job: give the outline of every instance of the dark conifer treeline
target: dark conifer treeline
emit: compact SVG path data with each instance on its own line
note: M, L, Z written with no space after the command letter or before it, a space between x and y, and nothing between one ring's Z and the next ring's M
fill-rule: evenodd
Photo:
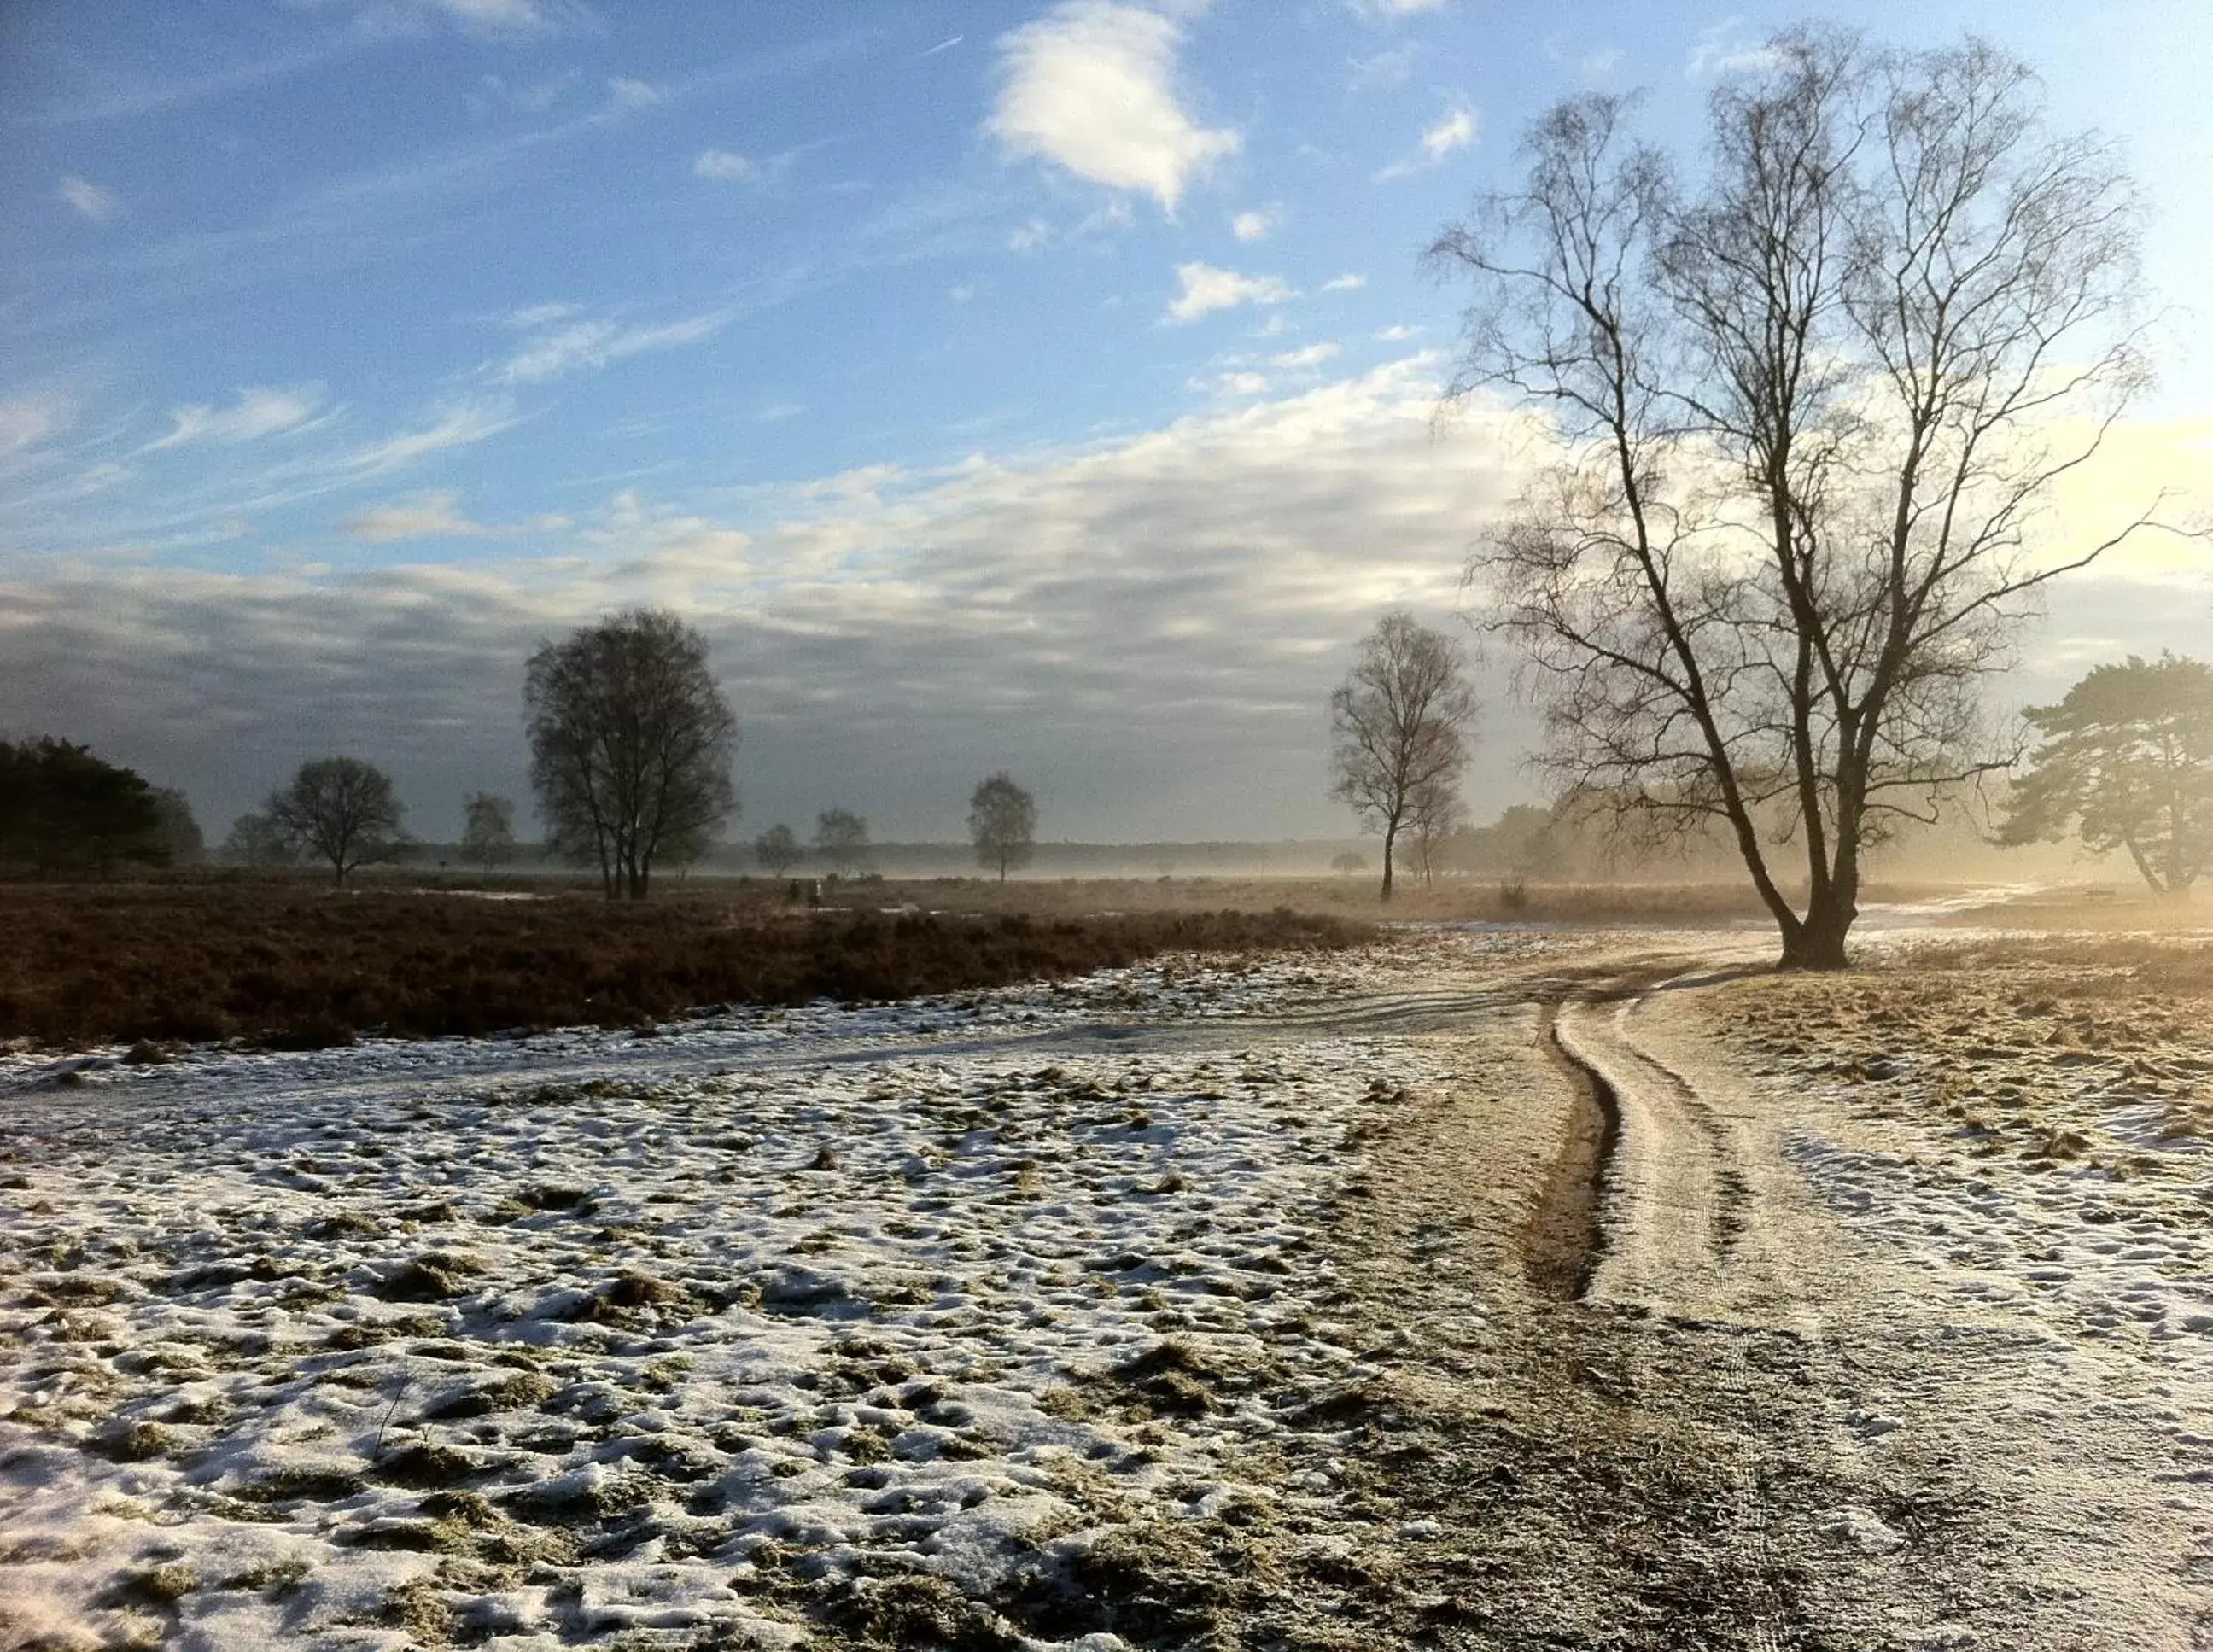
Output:
M46 875L107 875L123 865L163 866L192 856L199 835L181 795L156 789L135 771L100 759L84 747L50 736L16 743L0 741L0 865Z

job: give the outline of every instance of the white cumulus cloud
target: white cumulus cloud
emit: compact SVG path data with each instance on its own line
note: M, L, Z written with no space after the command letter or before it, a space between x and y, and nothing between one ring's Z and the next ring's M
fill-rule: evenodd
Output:
M1277 277L1250 276L1195 261L1180 265L1175 268L1181 290L1167 307L1167 319L1180 324L1192 321L1208 314L1247 304L1272 305L1296 296L1295 291Z
M1173 76L1182 31L1175 21L1154 10L1106 0L1068 0L1042 19L1009 33L999 43L1003 81L989 128L1011 154L1045 159L1084 178L1118 189L1149 192L1173 214L1189 182L1241 147L1235 130L1203 128L1186 112L1177 96Z
M459 509L457 495L450 491L424 494L413 501L376 507L348 520L343 530L351 538L374 543L437 538L479 538L489 536L491 529L466 517Z
M1406 176L1438 164L1452 153L1475 143L1480 131L1479 118L1473 109L1464 104L1456 106L1423 133L1418 149L1413 155L1385 167L1375 174L1376 181L1386 181Z
M1236 213L1231 219L1232 231L1238 241L1250 243L1264 240L1277 226L1282 216L1277 209L1250 210Z
M486 524L470 519L460 506L458 495L451 491L435 491L368 509L346 521L342 528L352 539L374 543L439 539L506 539L528 533L560 532L572 526L569 517L548 514L507 525Z
M1454 150L1472 144L1478 132L1474 111L1461 106L1424 133L1422 145L1425 155L1433 162L1440 160Z

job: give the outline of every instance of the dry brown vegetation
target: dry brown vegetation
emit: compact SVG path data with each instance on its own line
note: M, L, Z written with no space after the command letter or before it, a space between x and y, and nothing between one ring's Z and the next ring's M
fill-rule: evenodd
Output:
M712 1005L886 999L1066 977L1173 951L1235 951L1340 947L1365 937L1362 924L1281 910L1066 913L777 909L759 890L629 907L576 896L497 901L390 887L338 895L288 883L207 882L101 887L14 886L0 899L0 1036L55 1044L246 1039L295 1048L345 1042L364 1031L429 1037L565 1025L637 1026Z
M1445 876L1429 887L1402 874L1392 902L1381 902L1375 875L1363 873L1325 877L1176 875L1164 878L1017 880L1003 884L973 879L918 880L826 887L829 900L911 903L973 911L1025 911L1034 915L1119 911L1271 911L1282 907L1387 921L1690 925L1742 918L1767 922L1765 911L1746 881L1547 881ZM1905 901L1957 894L1958 884L1902 884L1870 887L1868 901ZM750 888L763 900L777 885L708 885L704 888Z
M1953 912L1942 921L1954 926L1979 927L1991 924L2044 933L2191 933L2213 926L2213 909L2198 899L2176 899L2152 896L2139 884L2130 886L2069 884L2006 897L1989 905Z

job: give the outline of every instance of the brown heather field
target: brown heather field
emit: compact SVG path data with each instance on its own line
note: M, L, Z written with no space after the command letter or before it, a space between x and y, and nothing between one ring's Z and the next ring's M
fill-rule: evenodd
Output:
M424 1037L570 1025L639 1026L718 1004L888 999L1073 976L1174 951L1250 951L1342 947L1368 937L1375 921L1686 925L1764 921L1754 895L1743 885L1690 882L1527 884L1468 878L1403 883L1392 904L1380 903L1374 877L821 881L817 908L792 899L805 882L714 878L665 881L645 906L609 904L576 879L511 875L485 880L387 870L341 893L311 875L202 874L125 884L0 884L0 1038L52 1045L241 1039L280 1046L326 1045L372 1032ZM1869 899L1899 900L1945 892L1904 886L1871 891Z
M698 884L644 905L613 905L578 893L509 900L375 884L343 894L304 881L232 880L98 886L15 885L0 887L0 1037L51 1045L244 1039L284 1048L345 1043L361 1033L432 1037L569 1025L636 1026L721 1004L882 1000L1071 976L1174 951L1253 951L1344 947L1366 937L1367 926L1343 918L1272 911L1176 910L1113 914L895 909L888 890L869 885L871 905L811 910L781 904L760 886Z

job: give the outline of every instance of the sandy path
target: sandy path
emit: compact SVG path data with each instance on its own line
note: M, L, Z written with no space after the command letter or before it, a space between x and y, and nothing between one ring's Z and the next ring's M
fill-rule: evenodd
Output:
M1602 1251L1581 1303L1532 1314L1525 1345L1616 1374L1624 1413L1584 1418L1586 1440L1619 1445L1609 1466L1634 1500L1669 1483L1704 1506L1705 1520L1655 1567L1577 1568L1591 1622L1632 1645L2089 1648L2190 1648L2208 1644L2203 1508L2189 1491L2203 1481L2173 1451L2175 1390L2124 1347L2073 1349L2052 1359L2047 1333L1998 1311L1967 1314L1921 1264L1877 1241L1824 1200L1792 1160L1793 1139L1838 1126L1809 1096L1756 1085L1717 1049L1702 993L1710 974L1639 987L1649 963L1560 1010L1559 1044L1594 1073L1619 1120L1602 1207ZM1668 1626L1643 1639L1631 1625L1669 1575L1704 1566L1713 1588L1666 1606Z

